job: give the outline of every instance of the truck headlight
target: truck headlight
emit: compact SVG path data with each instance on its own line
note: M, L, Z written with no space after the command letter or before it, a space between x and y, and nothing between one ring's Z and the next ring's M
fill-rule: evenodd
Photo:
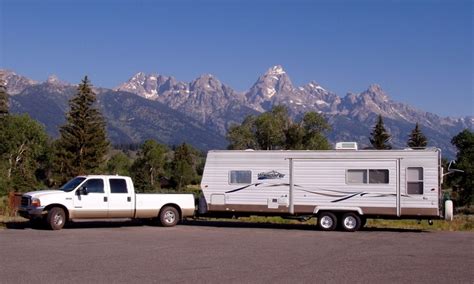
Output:
M41 203L39 199L37 198L32 198L31 201L31 206L36 207L40 207L41 205Z

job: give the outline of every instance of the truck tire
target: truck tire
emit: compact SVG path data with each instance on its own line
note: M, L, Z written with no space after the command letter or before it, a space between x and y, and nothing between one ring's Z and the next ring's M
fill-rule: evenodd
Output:
M318 227L320 230L327 231L334 231L337 226L337 219L336 215L330 212L321 212L318 216L317 218L318 222Z
M47 214L46 223L49 229L54 230L59 230L63 228L66 222L66 215L63 209L59 207L52 207Z
M160 224L164 227L170 227L175 226L178 222L180 218L178 210L174 207L170 206L165 206L160 212L159 216Z
M358 230L361 226L361 219L357 213L350 212L343 214L341 221L341 227L344 231L353 232Z

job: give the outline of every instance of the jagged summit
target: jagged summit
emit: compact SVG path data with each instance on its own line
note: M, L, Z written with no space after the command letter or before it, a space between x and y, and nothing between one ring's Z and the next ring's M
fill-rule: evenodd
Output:
M67 85L67 83L59 79L57 75L53 74L52 74L47 78L46 83L56 85Z
M373 84L361 92L350 93L343 97L336 96L314 80L300 87L294 87L288 75L278 64L268 69L247 92L241 93L235 91L210 74L203 74L191 82L181 82L170 76L140 72L134 74L130 79L119 86L118 91L102 89L98 94L107 109L104 113L116 134L115 138L126 137L133 139L142 139L137 137L169 137L171 127L174 135L189 137L191 142L201 132L187 133L184 124L171 126L168 122L177 121L188 123L205 131L211 129L222 138L222 144L225 144L225 135L230 125L241 122L248 115L256 115L277 105L286 105L294 119L299 119L305 112L316 111L326 116L335 130L329 136L332 141L357 141L363 144L369 143L367 138L376 117L379 113L384 117L387 127L392 134L394 146L403 148L406 144L406 134L414 127L414 123L418 122L431 141L429 145L439 147L453 155L455 150L449 140L463 128L474 129L474 117L444 118L414 108L406 104L396 102L390 99L380 85ZM76 91L74 85L56 85L57 77L50 77L47 82L41 84L10 71L0 70L0 74L6 82L8 92L12 95L12 113L32 113L54 133L63 122L59 118L64 117L62 112L67 109L67 101ZM165 116L167 123L159 123ZM121 109L115 108L120 101Z
M281 75L286 73L281 65L276 65L268 69L266 73L264 74L273 75Z

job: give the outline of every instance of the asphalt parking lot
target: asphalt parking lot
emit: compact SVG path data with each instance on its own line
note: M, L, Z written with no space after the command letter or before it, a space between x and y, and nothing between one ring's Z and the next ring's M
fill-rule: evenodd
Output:
M51 283L132 282L209 283L397 283L403 282L420 283L474 283L474 233L464 232L433 232L406 230L366 229L355 233L337 232L321 232L308 226L247 224L242 223L193 221L171 228L149 226L134 222L92 223L78 223L59 231L35 230L24 224L12 224L0 231L0 283L47 282Z

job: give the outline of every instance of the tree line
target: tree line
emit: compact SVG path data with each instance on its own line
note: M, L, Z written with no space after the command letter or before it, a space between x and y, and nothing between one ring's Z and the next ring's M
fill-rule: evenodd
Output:
M131 176L134 180L137 191L146 192L165 190L182 191L190 184L199 184L206 158L202 152L185 143L171 148L152 140L148 140L141 144L125 144L112 146L107 136L104 118L96 106L96 96L87 75L77 87L76 93L70 100L65 124L59 128L60 136L55 140L47 136L43 126L27 115L15 115L9 113L9 97L4 84L0 84L0 196L13 192L23 192L44 187L57 187L74 176L88 174L118 174ZM298 119L291 118L287 108L283 106L275 106L272 110L258 115L247 116L241 124L230 125L226 138L229 142L228 149L285 150L329 150L331 146L326 136L332 127L322 114L314 112L307 112ZM456 189L456 197L459 205L473 204L474 170L474 133L466 129L454 137L451 142L458 148L456 168L464 170L464 174L457 174L449 176L447 184ZM372 149L391 149L390 136L384 125L383 118L379 115L369 137ZM428 141L417 123L407 138L407 146L414 148L427 147Z
M189 184L198 184L204 161L203 153L184 143L172 148L160 144L153 140L148 140L140 145L124 145L112 146L107 137L104 118L96 106L96 95L89 80L86 76L79 85L76 94L69 100L69 110L66 115L66 123L59 128L60 137L54 140L47 135L43 126L38 122L25 114L17 115L9 113L9 97L4 84L0 84L0 196L4 196L10 192L23 192L46 187L58 187L74 176L89 174L115 174L128 175L134 178L137 191L145 192L162 190L162 188L181 191Z

